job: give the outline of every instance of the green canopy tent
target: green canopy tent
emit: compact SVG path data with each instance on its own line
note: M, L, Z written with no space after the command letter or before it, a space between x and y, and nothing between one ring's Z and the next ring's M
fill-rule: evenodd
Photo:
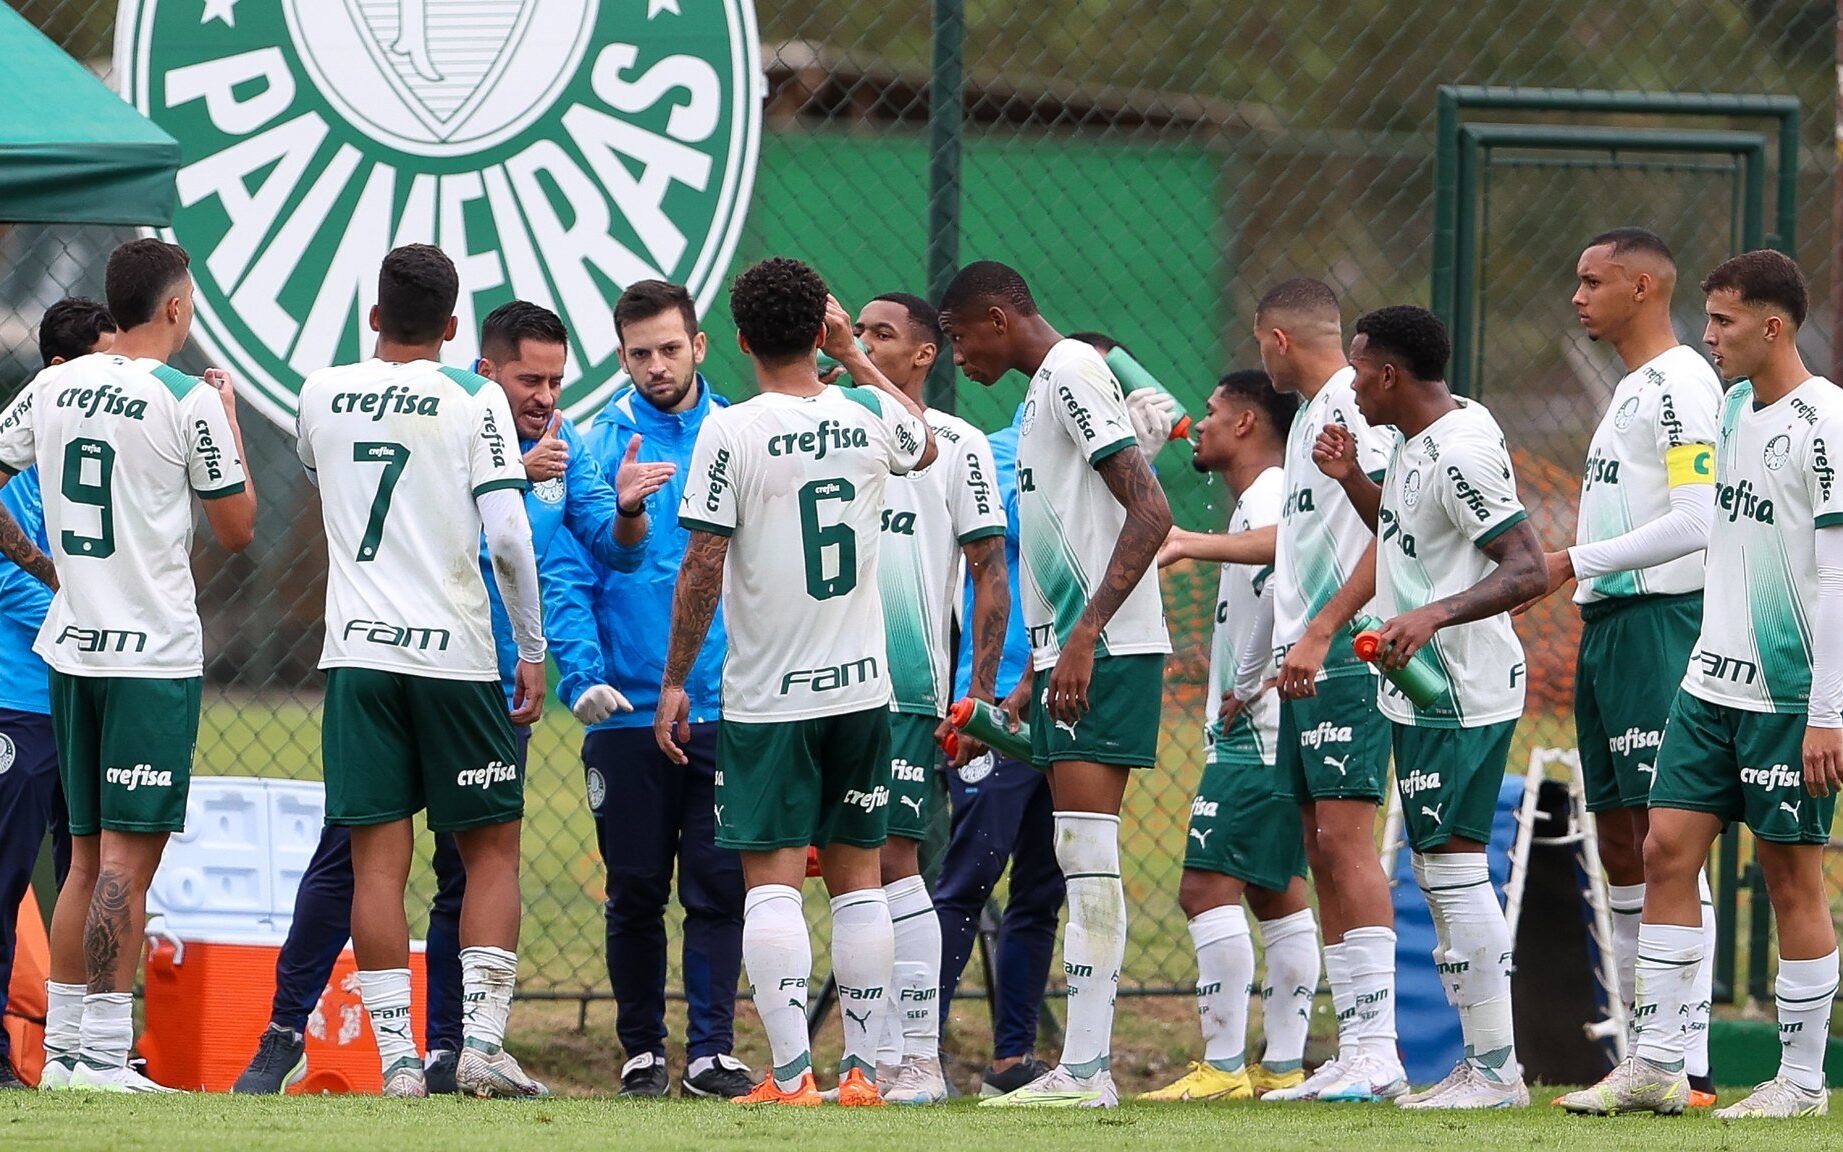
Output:
M170 225L176 201L175 177L180 161L180 145L118 96L11 7L0 5L0 140L0 222L19 223Z

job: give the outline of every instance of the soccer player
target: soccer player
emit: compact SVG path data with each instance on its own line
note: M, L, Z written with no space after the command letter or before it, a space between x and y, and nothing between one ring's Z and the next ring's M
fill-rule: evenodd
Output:
M1298 1082L1320 969L1316 921L1307 899L1302 811L1282 788L1275 769L1279 703L1269 684L1275 671L1270 634L1258 635L1271 566L1227 563L1221 566L1210 662L1208 760L1191 809L1179 896L1198 960L1198 1005L1205 1042L1204 1057L1175 1083L1141 1097L1150 1100L1248 1099L1265 1086L1290 1075ZM1298 408L1295 394L1276 390L1262 371L1238 371L1221 378L1195 431L1194 468L1222 475L1235 506L1228 527L1232 534L1278 523L1284 498L1283 449ZM1258 1074L1245 1063L1244 1048L1250 993L1262 995L1266 1046ZM1241 902L1245 898L1261 924L1269 980L1256 984L1253 945ZM1258 650L1248 702L1230 691L1244 648ZM1181 546L1160 554L1161 565L1189 551Z
M1689 1006L1706 949L1697 881L1713 841L1728 823L1743 820L1752 831L1777 930L1779 961L1775 990L1781 1048L1779 1074L1715 1116L1722 1119L1824 1116L1829 1106L1823 1065L1838 977L1838 955L1822 864L1843 767L1843 496L1829 452L1843 440L1843 397L1832 382L1809 372L1795 343L1809 306L1805 277L1788 256L1765 250L1742 254L1717 266L1702 283L1707 321L1704 338L1723 377L1735 381L1722 402L1715 451L1716 515L1709 539L1702 627L1659 748L1644 852L1646 889L1636 965L1635 1052L1599 1084L1558 1101L1574 1113L1682 1112L1689 1094L1684 1068Z
M833 972L845 1018L838 1102L847 1106L881 1106L874 1063L893 963L893 927L878 868L890 803L888 704L892 701L878 581L879 529L889 478L935 462L937 447L919 406L884 379L852 339L850 320L814 271L798 261L772 257L742 272L731 287L731 309L760 394L705 417L678 515L691 534L674 600L670 642L655 721L655 739L675 764L686 764L690 704L685 685L721 596L731 639L723 680L717 780L717 844L741 851L747 889L742 952L772 1052L773 1070L741 1104L817 1104L805 1010L812 952L800 897L808 845L816 846L833 904ZM813 354L822 341L863 389L821 385Z
M436 247L407 244L384 257L370 323L379 336L373 359L309 374L300 392L297 452L320 491L330 559L323 668L328 670L323 741L327 823L350 828L354 881L351 922L361 993L378 1044L387 1096L426 1096L424 1064L408 1026L411 993L404 895L413 849L412 815L426 808L431 832L453 833L468 878L458 928L465 1018L455 1083L463 1094L522 1097L546 1094L502 1046L517 971L519 848L524 786L512 724L530 724L539 717L545 690L545 646L530 525L521 495L529 485L510 438L517 434L506 393L481 375L440 365L441 346L453 337L459 284L452 261ZM488 597L477 560L483 528L518 651L511 715L498 685Z
M1346 360L1338 301L1329 287L1315 279L1292 279L1270 288L1257 306L1255 326L1262 362L1275 387L1300 397L1300 409L1288 433L1285 452L1286 493L1271 560L1239 553L1258 533L1223 539L1211 555L1223 562L1271 562L1275 568L1272 636L1281 697L1276 768L1302 811L1306 851L1318 897L1324 940L1324 965L1337 1015L1338 1055L1297 1084L1273 1084L1263 1099L1362 1101L1394 1098L1408 1090L1397 1052L1395 1017L1395 938L1390 891L1375 846L1375 821L1389 780L1390 728L1377 707L1376 675L1337 637L1341 623L1325 613L1333 594L1343 587L1370 598L1372 573L1359 562L1373 539L1372 528L1335 481L1324 475L1311 458L1318 435L1327 427L1345 428L1355 440L1361 470L1379 480L1387 461L1387 440L1362 415L1353 396L1354 371ZM1243 667L1234 680L1245 691L1260 680Z
M50 561L36 573L16 564L0 565L0 666L8 670L0 682L0 760L8 765L0 774L0 1015L6 1010L15 954L17 917L47 830L52 834L56 878L61 885L70 862L70 838L61 787L49 691L49 668L32 647L54 596L48 583ZM94 352L107 352L117 329L103 304L89 299L67 298L50 305L40 321L38 343L45 368ZM26 468L0 491L0 529L19 531L18 542L42 556L51 548L45 532L43 503L36 465ZM0 1089L25 1088L11 1060L8 1033L0 1029Z
M1362 471L1356 439L1347 428L1329 427L1322 433L1314 454L1359 509L1374 509L1381 533L1363 567L1373 569L1376 600L1386 616L1380 665L1396 671L1413 662L1446 685L1437 700L1418 707L1391 684L1384 684L1379 705L1392 723L1397 782L1415 873L1434 920L1447 996L1459 1013L1466 1049L1453 1071L1433 1087L1398 1098L1402 1107L1433 1110L1520 1107L1529 1103L1514 1045L1511 997L1512 941L1491 883L1485 854L1515 726L1523 707L1528 671L1508 611L1543 591L1547 574L1539 541L1518 500L1509 452L1495 420L1481 404L1452 396L1443 380L1452 347L1444 325L1424 308L1392 305L1359 318L1351 350L1355 399L1367 423L1395 427L1396 439L1381 489ZM1361 577L1332 598L1325 613L1341 627L1368 597L1368 580Z
M1006 520L995 485L996 468L986 435L961 418L925 406L923 386L945 342L936 311L919 296L897 292L877 297L862 307L853 329L872 363L923 411L941 453L936 465L912 470L886 488L878 566L894 704L889 716L892 802L880 867L895 932L894 973L878 1060L878 1084L886 1101L925 1105L946 1099L946 1086L939 1059L939 991L943 932L920 869L919 852L930 822L930 805L949 697L954 620L963 572L974 584L972 697L992 702L1011 604L1004 545ZM963 764L985 751L970 740L957 759Z
M524 496L543 588L549 647L567 678L586 665L594 642L553 592L560 540L579 540L609 562L630 565L636 557L630 537L645 537L646 520L616 520L616 498L599 467L586 453L569 451L579 440L573 427L555 411L567 357L568 332L554 312L522 300L496 308L483 322L478 372L504 389L518 429L526 476L535 486ZM278 953L271 1016L252 1059L231 1090L246 1094L280 1093L307 1075L305 1030L350 935L354 878L349 827L328 824L300 880L287 939ZM425 1087L430 1094L454 1093L463 1032L462 975L458 927L467 877L452 833L434 836L433 864L437 886L431 903L425 955L428 996L425 1042ZM491 573L491 556L483 545L479 560L488 591L499 677L509 707L516 690L517 651L503 601ZM520 770L526 765L530 728L515 726ZM621 479L630 486L649 484L651 479L630 468ZM616 693L610 709L622 703Z
M1589 339L1611 343L1626 369L1593 436L1583 478L1576 546L1547 555L1550 594L1573 579L1584 625L1574 681L1577 740L1589 811L1596 813L1599 853L1609 887L1619 997L1631 1012L1638 930L1645 892L1642 850L1647 824L1647 801L1665 721L1695 640L1702 613L1703 553L1714 516L1713 448L1722 388L1705 358L1677 340L1669 311L1678 268L1666 243L1650 231L1627 226L1594 236L1579 257L1574 305ZM1715 920L1705 876L1701 884L1705 951L1692 1012L1689 1066L1693 1106L1709 1106L1716 1100L1707 1062Z
M1119 812L1131 769L1155 764L1165 656L1170 650L1153 561L1172 523L1166 498L1136 442L1121 387L1092 345L1063 338L1041 314L1023 276L1004 264L981 260L959 270L945 292L940 311L957 363L971 380L989 387L1013 368L1031 377L1019 439L1018 470L1025 616L1033 651L1034 678L1011 693L1004 706L1013 717L1035 708L1031 728L1034 761L1048 773L1056 805L1056 853L1067 880L1069 920L1062 946L1070 999L1065 1043L1059 1067L1012 1093L986 1100L985 1105L1039 1107L1115 1107L1119 1098L1109 1070L1114 998L1126 940L1126 909L1119 865Z
M195 493L220 544L233 552L249 546L257 504L245 475L231 379L216 369L199 380L164 363L184 346L194 312L188 255L176 245L145 238L121 245L109 257L105 278L109 311L120 328L108 355L85 355L39 373L0 417L0 483L36 464L46 501L45 528L61 583L33 649L49 664L52 717L72 839L71 865L52 919L44 1086L135 1092L167 1091L127 1066L132 1037L132 993L145 917L145 895L170 833L183 830L200 709L204 649L190 561Z
M667 909L676 876L678 902L684 910L681 967L687 1011L684 1095L734 1099L756 1085L750 1068L732 1055L736 993L742 965L744 885L740 856L715 842L717 719L726 640L721 613L715 617L686 682L691 733L683 767L667 759L651 732L667 650L674 588L690 535L674 515L688 480L693 447L706 419L729 404L698 371L708 349L692 297L684 286L646 279L628 285L613 306L620 358L633 384L616 392L585 434L586 449L609 468L625 457L672 471L650 502L656 509L638 567L623 573L580 556L564 564L545 592L591 613L596 645L582 677L564 674L559 693L590 726L581 748L586 792L608 878L605 912L607 966L617 1006L616 1035L625 1053L618 1090L622 1096L663 1097L672 1087L666 1054ZM612 685L634 708L597 719L583 710L598 682Z

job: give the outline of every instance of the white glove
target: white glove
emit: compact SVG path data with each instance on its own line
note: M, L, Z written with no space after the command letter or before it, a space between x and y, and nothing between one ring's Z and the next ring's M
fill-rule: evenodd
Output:
M585 690L579 697L572 709L574 716L587 727L605 721L617 712L633 712L633 705L620 693L607 684L596 684Z
M1176 400L1167 394L1151 388L1143 388L1126 395L1125 402L1138 445L1148 456L1156 454L1168 440L1179 413L1179 406Z

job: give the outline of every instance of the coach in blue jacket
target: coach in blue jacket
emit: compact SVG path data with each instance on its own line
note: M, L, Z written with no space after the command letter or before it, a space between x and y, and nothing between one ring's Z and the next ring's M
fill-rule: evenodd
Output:
M753 1087L748 1068L732 1057L734 1003L740 972L744 890L739 856L714 846L714 807L719 683L726 642L720 613L686 684L691 703L690 766L674 767L660 752L651 732L666 652L672 599L688 536L674 516L700 426L709 412L725 404L697 371L706 346L686 289L658 280L629 285L613 309L623 364L634 383L614 396L585 434L588 447L605 468L624 458L677 465L678 472L655 496L645 558L631 574L588 565L579 554L572 574L564 563L565 600L592 605L600 640L601 666L584 675L564 674L559 693L571 707L600 680L612 684L634 707L591 726L583 748L587 793L608 875L606 913L608 968L618 1007L617 1034L627 1058L622 1071L622 1095L659 1097L671 1087L665 1060L666 911L676 862L679 901L684 910L682 969L689 1014L687 1072L681 1086L688 1095L734 1097Z

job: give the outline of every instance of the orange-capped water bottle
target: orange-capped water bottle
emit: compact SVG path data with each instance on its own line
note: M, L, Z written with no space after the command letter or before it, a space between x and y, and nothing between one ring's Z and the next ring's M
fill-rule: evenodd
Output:
M1401 691L1417 709L1427 710L1437 703L1447 689L1444 679L1424 662L1412 661L1398 670L1381 669L1383 675ZM1382 646L1381 631L1385 622L1374 616L1360 614L1349 623L1353 650L1358 658L1373 664L1380 658Z
M1192 424L1192 417L1184 411L1181 401L1154 377L1123 348L1117 345L1106 353L1104 359L1127 393L1149 389L1170 397L1178 403L1179 415L1175 421L1169 435L1170 440L1187 440Z
M966 696L949 707L947 719L956 730L981 741L1001 755L1025 763L1031 762L1031 736L1028 724L1021 724L1015 733L1010 728L1005 714L991 703ZM955 751L949 747L950 756Z

